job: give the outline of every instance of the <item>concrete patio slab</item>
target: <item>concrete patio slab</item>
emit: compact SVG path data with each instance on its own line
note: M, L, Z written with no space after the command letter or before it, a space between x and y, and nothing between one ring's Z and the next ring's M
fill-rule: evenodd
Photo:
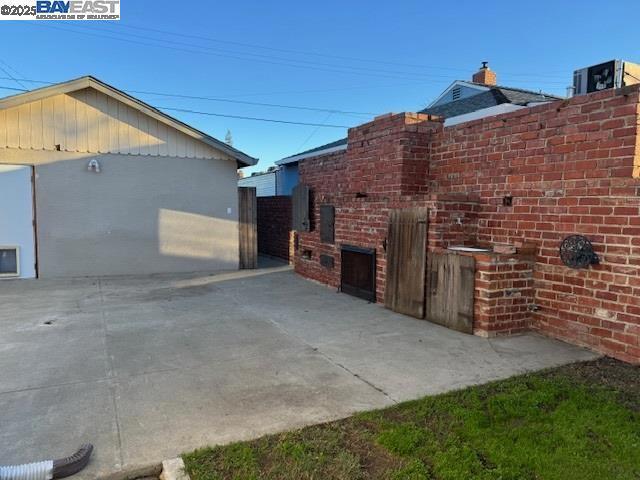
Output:
M596 357L590 352L535 335L488 340L451 331L428 322L409 318L296 277L288 267L272 262L260 270L203 275L160 276L0 282L0 464L22 463L68 455L83 442L93 442L96 448L91 464L78 478L94 478L155 463L207 444L224 443L347 416L355 412L392 405L396 402L510 376L528 371Z

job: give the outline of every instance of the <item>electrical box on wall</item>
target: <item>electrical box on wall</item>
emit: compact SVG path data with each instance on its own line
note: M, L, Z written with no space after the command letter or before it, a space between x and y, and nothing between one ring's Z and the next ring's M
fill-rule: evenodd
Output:
M573 91L576 96L613 88L620 88L629 85L640 83L640 65L622 60L612 60L610 61L576 70L573 76Z

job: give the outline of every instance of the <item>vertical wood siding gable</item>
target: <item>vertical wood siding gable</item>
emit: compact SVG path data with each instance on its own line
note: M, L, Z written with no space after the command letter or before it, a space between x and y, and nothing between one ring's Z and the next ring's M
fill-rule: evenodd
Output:
M57 150L56 145L63 151L90 153L107 153L168 156L188 158L229 158L224 153L103 93L92 88L88 88L67 94L56 95L18 106L0 110L0 148L14 148L40 150Z

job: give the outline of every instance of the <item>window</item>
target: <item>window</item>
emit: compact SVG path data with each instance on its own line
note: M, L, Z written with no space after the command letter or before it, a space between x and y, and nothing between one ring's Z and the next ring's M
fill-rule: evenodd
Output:
M15 277L19 276L19 262L18 247L0 247L0 277Z

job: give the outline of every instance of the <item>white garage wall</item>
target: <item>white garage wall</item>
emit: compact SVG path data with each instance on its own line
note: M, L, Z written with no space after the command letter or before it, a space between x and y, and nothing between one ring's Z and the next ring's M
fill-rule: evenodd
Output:
M33 205L32 182L31 178L32 172L31 167L16 165L0 165L0 247L13 246L19 246L20 278L32 278L36 277L35 266L35 246L33 226Z
M38 272L40 278L110 275L125 275L232 270L238 269L238 201L236 163L225 160L219 160L106 154L91 156L80 153L39 151L15 149L0 149L0 163L35 165L35 181L38 246ZM99 160L101 173L89 172L86 165L92 159Z

